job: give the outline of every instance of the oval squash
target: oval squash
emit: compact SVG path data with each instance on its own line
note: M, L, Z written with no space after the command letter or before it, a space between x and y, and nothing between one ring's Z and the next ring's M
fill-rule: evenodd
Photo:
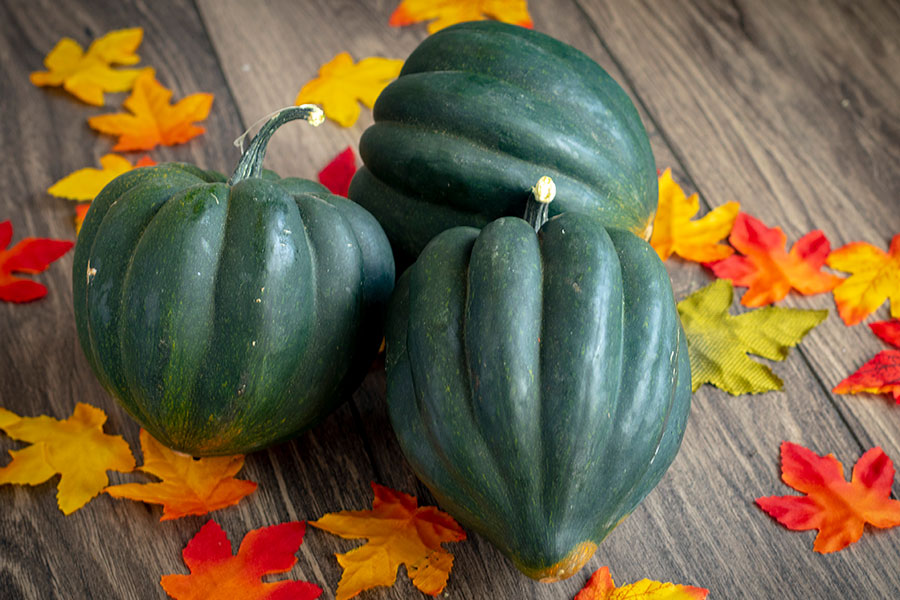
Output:
M196 456L245 453L297 435L331 411L358 383L379 348L385 306L394 283L394 265L389 243L375 219L359 206L313 182L261 171L267 140L287 120L308 117L313 107L294 107L277 114L259 131L230 179L186 164L169 164L130 171L111 182L92 203L77 242L73 276L75 318L81 345L99 381L142 426L165 445Z
M407 460L447 512L488 539L529 577L549 581L568 577L581 568L607 534L630 513L661 479L679 449L690 407L690 367L687 348L666 271L651 246L631 233L607 228L596 217L567 212L541 224L513 217L500 218L481 229L457 227L436 236L399 280L391 302L386 331L387 396L391 421ZM530 216L540 219L540 211L529 209Z
M464 225L482 227L502 215L522 216L530 186L542 175L549 174L559 187L560 197L551 207L552 215L574 210L597 216L604 224L649 237L658 195L656 169L647 134L629 97L599 65L576 49L539 32L494 21L480 21L450 26L425 39L407 59L398 78L381 93L374 107L374 124L363 133L359 149L364 165L352 180L349 197L367 208L381 223L399 255L415 257L432 237L450 227Z

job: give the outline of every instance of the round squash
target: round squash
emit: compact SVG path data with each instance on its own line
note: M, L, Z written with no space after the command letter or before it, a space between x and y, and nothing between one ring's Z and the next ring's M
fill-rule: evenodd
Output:
M679 449L690 407L691 381L687 348L668 277L653 248L632 233L606 228L598 218L578 213L564 213L543 224L512 217L500 218L481 229L457 227L436 236L399 280L389 309L386 336L387 397L391 422L407 460L446 511L493 543L527 576L548 582L570 576L581 568L609 532L629 514L660 480Z
M294 436L330 412L357 385L377 351L381 339L384 310L394 282L394 265L389 243L375 219L361 207L313 182L262 172L261 165L269 137L285 121L322 114L316 106L286 108L262 127L230 178L186 164L169 164L130 171L111 182L92 203L76 245L73 280L75 317L80 343L99 381L141 425L165 445L195 456L245 453Z
M374 107L374 124L362 134L359 149L364 165L352 180L349 196L378 218L399 256L415 257L432 237L450 227L463 225L481 227L502 216L522 216L528 196L527 191L540 175L551 175L561 194L551 207L551 215L573 210L597 216L606 226L630 230L648 239L658 197L656 167L645 129L630 98L599 65L579 51L540 32L494 21L478 21L451 26L425 39L405 62L399 77L380 94Z

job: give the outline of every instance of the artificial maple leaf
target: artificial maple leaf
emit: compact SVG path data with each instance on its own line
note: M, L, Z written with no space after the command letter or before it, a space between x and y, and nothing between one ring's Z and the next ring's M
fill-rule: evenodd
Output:
M13 273L37 274L45 270L53 262L65 254L74 245L71 241L42 238L24 238L11 248L7 249L12 239L13 229L9 220L0 223L0 300L11 302L27 302L41 298L47 294L46 287L32 280L16 277Z
M432 33L455 24L468 21L483 20L489 18L529 28L534 26L527 7L527 0L403 0L394 11L389 20L390 26L403 26L430 20L427 32Z
M190 571L190 575L163 575L159 582L168 595L179 600L312 600L319 597L322 591L318 586L308 582L288 580L264 583L259 579L267 574L287 572L297 561L295 554L302 542L306 524L302 522L291 522L249 531L243 539L236 555L232 555L232 548L228 537L215 521L209 520L188 543L181 554Z
M179 518L190 515L201 515L235 504L258 487L255 482L233 478L244 465L244 455L194 459L190 456L172 451L161 444L142 428L139 435L145 461L139 470L156 476L164 481L144 484L132 483L107 487L104 491L114 497L164 505L164 510L161 521Z
M839 394L850 394L863 393L882 394L891 393L896 401L900 404L900 350L887 350L880 352L851 375L840 382L832 391ZM900 320L895 319L890 321L870 323L870 327L877 336L886 342L900 349Z
M750 359L747 352L772 360L785 360L789 347L795 346L813 328L826 318L828 310L814 310L767 307L732 316L728 313L733 297L733 288L729 281L720 279L688 296L677 305L687 339L691 366L692 389L696 391L702 383L709 383L734 395L780 390L784 382L767 367Z
M9 451L13 461L0 469L0 484L39 485L57 474L61 474L57 497L59 507L66 516L80 508L100 492L108 483L107 470L127 472L136 466L129 445L121 436L114 436L103 433L103 425L108 417L101 409L78 402L71 417L62 421L47 416L21 417L0 407L0 427L12 438L33 444L19 451Z
M895 471L891 460L880 447L869 449L855 464L850 482L845 481L842 464L831 454L820 456L808 449L788 441L781 444L782 480L791 487L808 495L757 498L756 502L762 509L784 526L792 530L819 529L813 549L821 554L838 551L859 540L867 523L880 528L888 528L900 525L900 501L889 499Z
M83 203L75 206L76 214L75 219L74 219L76 235L78 235L85 219L91 203Z
M860 393L883 394L892 394L895 401L900 405L900 350L885 350L878 353L855 372L840 382L832 391L838 394L856 394Z
M604 566L593 573L581 591L575 596L574 600L703 600L707 597L709 590L702 588L658 582L646 579L616 588L608 568Z
M717 243L729 235L741 205L737 202L729 202L712 210L701 218L693 221L689 220L699 211L699 198L697 193L687 197L680 186L672 179L670 169L666 169L659 177L659 202L653 225L652 235L650 243L657 252L661 260L666 260L673 252L687 260L698 262L711 262L721 260L733 254L733 248Z
M900 319L894 319L889 321L875 322L870 324L870 328L873 332L877 336L885 342L894 346L900 349Z
M65 90L88 104L99 106L104 104L103 92L122 92L130 90L143 69L113 69L110 65L133 65L140 61L135 53L142 40L143 31L140 27L113 31L94 41L85 53L77 41L64 37L45 58L44 64L48 71L31 72L30 79L33 84L39 86L63 86Z
M124 107L133 114L119 113L95 116L88 119L89 126L105 134L120 136L113 150L120 151L149 150L159 145L172 145L184 143L206 131L193 123L207 118L213 102L213 95L206 93L192 94L171 105L172 91L162 86L156 79L152 68L138 76L131 95L125 100Z
M119 155L110 153L100 158L101 169L89 167L77 170L56 182L48 189L48 193L54 196L79 201L92 201L107 184L118 176L135 168L156 165L155 161L148 156L142 157L134 166L125 158Z
M332 193L340 196L347 197L351 180L356 171L355 157L351 147L348 147L339 154L324 168L318 174L319 182L326 186Z
M846 325L856 325L889 299L891 304L891 317L900 318L900 234L893 236L888 253L872 245L864 242L850 243L832 252L827 259L827 266L853 274L848 278L843 280L834 290L834 297L840 315Z
M391 81L397 77L403 64L402 60L373 57L366 58L354 64L351 55L343 51L319 69L318 77L305 84L298 94L294 104L300 105L308 103L320 104L326 116L345 127L350 127L356 122L360 114L358 100L371 109L378 95Z
M787 238L779 227L769 228L757 219L741 212L735 221L728 241L745 256L734 255L709 265L717 277L731 280L735 286L749 287L740 302L747 307L762 306L783 299L792 288L806 295L822 293L831 290L840 282L840 278L821 271L831 247L823 232L816 230L805 235L796 242L788 253L785 249Z
M374 494L373 510L349 511L328 514L309 524L345 538L368 538L368 543L347 553L337 555L338 562L344 570L337 589L337 600L347 600L368 589L378 586L391 586L395 581L398 568L403 563L414 585L425 594L437 595L444 589L454 557L441 547L441 543L461 541L466 537L464 532L450 516L434 507L418 507L416 498L372 482Z

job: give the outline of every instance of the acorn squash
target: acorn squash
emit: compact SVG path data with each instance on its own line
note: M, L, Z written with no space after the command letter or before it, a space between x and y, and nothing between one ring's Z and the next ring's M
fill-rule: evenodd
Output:
M607 534L632 511L660 480L679 449L690 407L691 381L687 348L667 273L652 247L630 232L608 229L594 216L571 212L549 219L529 207L531 223L516 217L500 218L481 229L457 226L435 237L399 281L390 305L386 330L387 397L391 422L407 460L444 509L495 545L531 578L550 581L567 577L581 568Z
M166 446L197 456L245 453L294 436L327 414L356 387L377 351L382 334L384 310L394 282L394 265L389 243L375 219L361 207L313 182L261 171L267 140L283 122L322 113L317 107L305 106L283 110L266 123L243 155L231 179L183 163L136 169L113 180L92 203L76 245L73 280L75 317L80 343L99 381L141 425Z
M368 209L380 221L399 256L414 258L431 238L447 228L462 225L481 227L501 216L522 216L525 205L524 194L542 174L553 177L561 196L550 208L552 215L573 210L598 216L605 225L630 230L648 239L658 199L656 168L647 134L629 97L604 69L583 53L542 33L495 21L478 21L447 27L424 40L407 59L398 78L380 94L374 107L374 124L362 134L359 149L364 165L353 178L348 196Z

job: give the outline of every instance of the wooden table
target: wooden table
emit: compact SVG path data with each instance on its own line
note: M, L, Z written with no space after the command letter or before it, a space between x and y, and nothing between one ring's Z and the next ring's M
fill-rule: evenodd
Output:
M701 195L702 211L732 199L771 225L780 225L792 241L811 229L823 228L835 247L860 239L884 247L900 227L900 4L888 0L704 1L559 0L530 2L536 28L580 48L607 69L634 98L651 136L658 167L671 166L676 180ZM848 469L865 450L879 444L895 461L900 460L900 409L886 397L832 395L830 388L884 347L864 326L844 327L828 294L805 299L792 294L782 305L831 309L830 316L776 370L786 382L782 392L736 398L705 385L696 394L681 453L660 485L604 543L584 571L562 583L547 585L528 581L478 535L450 548L457 559L445 595L450 598L571 599L593 569L608 564L618 584L646 577L708 587L712 598L897 598L900 594L900 531L867 529L861 541L833 555L812 552L814 532L790 533L760 511L752 501L759 496L793 493L779 481L778 444L788 439L839 458ZM274 0L267 2L232 0L99 1L4 0L0 2L1 220L12 219L18 239L27 235L74 239L72 203L46 194L51 183L76 169L93 165L112 143L88 129L86 117L112 110L85 106L59 90L32 87L27 78L62 35L85 43L112 29L140 26L146 31L139 55L179 97L202 90L216 95L206 134L183 146L159 148L151 153L157 161L182 160L228 172L238 156L230 142L263 114L292 103L299 88L339 51L403 58L427 35L423 25L397 29L386 25L397 0ZM158 582L163 573L187 573L179 552L209 516L159 523L161 508L102 496L67 518L57 509L54 480L38 487L0 486L0 598L165 598ZM242 476L259 482L259 491L235 507L212 514L235 543L252 528L370 506L372 480L434 501L404 463L385 414L383 372L373 372L351 400L315 430L292 442L249 456ZM76 401L92 403L108 412L107 432L122 433L136 450L138 427L99 386L81 353L72 320L71 253L37 278L50 288L48 297L28 305L0 304L0 405L23 415L69 416ZM348 130L329 123L317 130L288 126L272 142L267 166L283 173L311 178L340 150L355 143L372 118L369 110ZM318 583L331 599L341 572L333 554L359 545L310 528L289 576ZM678 300L707 283L711 275L700 266L672 259L668 265ZM402 572L395 587L363 593L362 598L423 598ZM23 446L0 435L0 453ZM125 95L109 98L117 107ZM113 472L114 484L127 479ZM888 317L885 306L874 317Z

